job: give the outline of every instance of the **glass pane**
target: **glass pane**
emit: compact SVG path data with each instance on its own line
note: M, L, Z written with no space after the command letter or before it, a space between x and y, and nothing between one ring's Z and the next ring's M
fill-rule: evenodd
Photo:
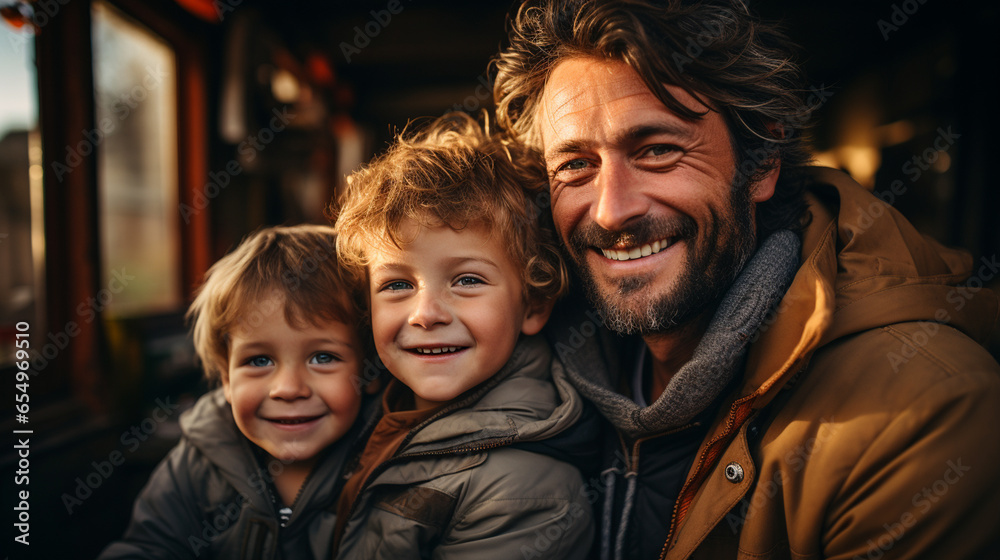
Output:
M101 304L110 317L131 316L174 310L182 305L180 284L179 255L175 61L172 48L160 38L103 2L93 4L93 35L95 102L95 128L90 137L97 150L103 283Z
M45 327L37 319L43 315L42 287L44 255L44 242L41 201L42 187L42 163L37 111L37 84L34 61L34 36L25 28L15 29L0 21L0 136L0 366L13 363L17 323L22 321L30 323L32 333L43 332Z

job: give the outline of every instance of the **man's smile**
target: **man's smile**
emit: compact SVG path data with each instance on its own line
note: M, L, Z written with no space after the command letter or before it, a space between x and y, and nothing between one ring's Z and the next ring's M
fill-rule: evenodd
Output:
M624 261L637 259L658 253L662 250L673 245L678 238L676 237L667 237L652 242L636 246L625 247L620 249L611 248L609 249L598 248L605 257L612 260L620 261Z

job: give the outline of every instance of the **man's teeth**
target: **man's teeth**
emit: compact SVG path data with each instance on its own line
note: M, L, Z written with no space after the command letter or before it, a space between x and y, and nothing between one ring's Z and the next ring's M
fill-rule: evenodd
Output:
M631 260L655 254L671 245L667 238L660 240L627 250L607 249L601 249L604 256L608 259L622 261Z
M421 354L433 354L450 353L455 352L461 349L461 347L455 346L451 346L449 347L423 348L415 348L414 351Z

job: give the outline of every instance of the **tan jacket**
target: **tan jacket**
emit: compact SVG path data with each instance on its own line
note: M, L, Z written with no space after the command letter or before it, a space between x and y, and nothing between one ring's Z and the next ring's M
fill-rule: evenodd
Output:
M786 295L751 347L742 386L725 404L702 444L674 510L672 534L662 558L820 559L992 558L1000 530L1000 485L995 469L1000 465L1000 367L980 344L987 339L997 319L997 297L982 286L999 274L996 256L975 262L965 253L948 249L916 232L904 218L838 171L818 168L811 171L810 204L813 219L803 235L802 264Z

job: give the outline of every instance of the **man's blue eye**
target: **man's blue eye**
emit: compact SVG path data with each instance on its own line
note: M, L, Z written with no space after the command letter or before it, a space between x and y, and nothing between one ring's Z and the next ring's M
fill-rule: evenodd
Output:
M573 170L583 169L587 164L586 160L578 159L577 160L573 160L569 162L564 165L564 169Z

